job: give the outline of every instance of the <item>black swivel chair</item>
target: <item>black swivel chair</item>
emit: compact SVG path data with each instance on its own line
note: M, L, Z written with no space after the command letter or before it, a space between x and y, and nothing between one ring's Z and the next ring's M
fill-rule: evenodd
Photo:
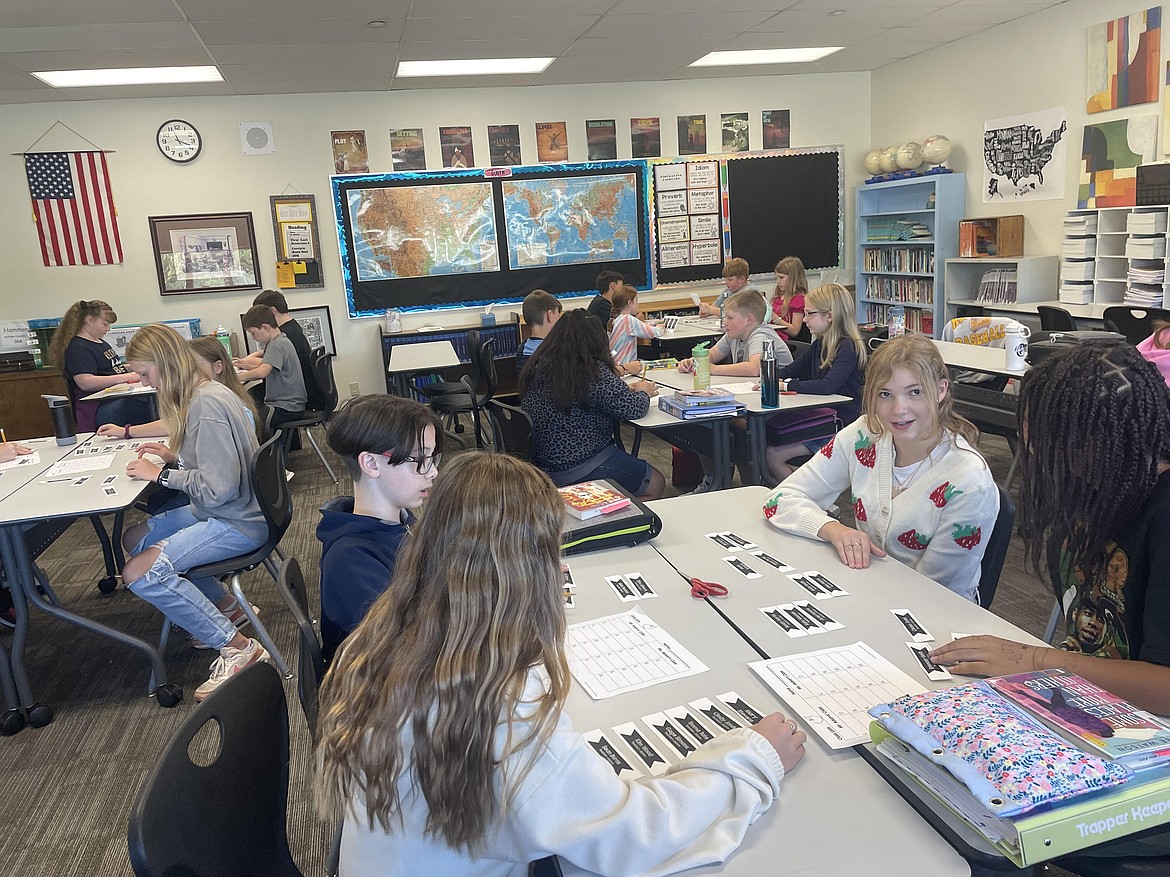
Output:
M447 415L448 426L463 413L471 413L475 434L476 448L484 449L486 442L480 416L488 402L494 397L497 386L497 377L494 356L494 339L489 338L480 345L473 359L473 378L465 376L461 379L462 393L447 393L431 399L430 406L440 417ZM479 386L480 379L484 385L484 392L480 393Z
M300 418L282 423L280 427L285 433L286 453L295 430L303 428L319 458L325 467L334 483L338 484L338 479L320 447L312 431L312 426L321 426L327 423L333 414L338 404L338 394L332 366L332 358L323 346L313 350L312 359L313 369L323 402L323 408L306 410Z
M1000 509L992 531L988 538L984 555L981 565L981 575L978 589L980 605L986 609L990 608L998 585L1013 530L1016 513L1016 508L1010 496L1002 487L998 487Z
M789 339L784 342L789 350L794 361L808 349L811 347L811 343L794 339Z
M493 398L487 404L487 412L490 419L495 450L529 461L532 459L532 439L533 427L531 419L524 409L503 403Z
M289 768L289 727L283 684L276 670L264 663L253 664L223 684L192 712L175 734L142 787L130 815L128 830L129 857L136 877L246 874L256 877L302 877L289 851L286 829ZM192 742L208 723L218 728L217 752L208 753L198 740L195 760L191 754Z
M460 394L464 392L464 388L460 381L447 381L443 380L417 386L418 392L428 400L447 394ZM479 329L470 329L466 335L466 348L472 367L472 373L474 377L474 383L478 384L479 380L476 370L477 353L481 345Z
M321 644L313 625L307 590L297 558L289 557L280 566L277 580L280 591L296 622L299 636L298 695L312 738L316 742L318 690L327 668L323 658Z
M1121 333L1130 344L1136 345L1153 334L1153 324L1154 320L1170 323L1170 310L1124 306L1112 306L1104 309L1103 314L1104 329Z
M1070 312L1063 308L1054 306L1038 305L1037 310L1040 319L1042 331L1077 331L1077 326Z

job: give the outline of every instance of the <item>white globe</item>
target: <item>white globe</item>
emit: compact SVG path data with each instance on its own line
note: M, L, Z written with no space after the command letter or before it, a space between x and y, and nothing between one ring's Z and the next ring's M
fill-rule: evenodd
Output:
M950 156L952 151L952 142L944 135L933 135L924 139L922 143L923 158L926 163L933 165L943 164Z
M896 156L896 160L899 168L906 170L912 170L918 168L923 162L923 146L919 143L915 141L910 141L901 145L898 149Z
M881 153L881 149L873 149L866 154L864 158L864 166L866 171L870 174L875 176L881 173L881 164L880 166Z
M887 173L891 173L898 170L897 157L898 145L885 147L881 152L881 156L879 162L882 172Z

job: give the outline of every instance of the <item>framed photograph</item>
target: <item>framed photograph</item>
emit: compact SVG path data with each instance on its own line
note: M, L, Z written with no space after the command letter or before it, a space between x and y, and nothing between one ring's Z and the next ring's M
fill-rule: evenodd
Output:
M336 355L336 348L329 307L323 305L312 307L290 308L289 313L302 327L311 350L323 346L331 357ZM261 348L250 336L244 328L242 334L248 354L260 352ZM245 314L240 314L242 328Z
M236 292L263 288L255 250L255 235L251 213L237 213L166 216L149 217L152 245L161 295L218 292Z

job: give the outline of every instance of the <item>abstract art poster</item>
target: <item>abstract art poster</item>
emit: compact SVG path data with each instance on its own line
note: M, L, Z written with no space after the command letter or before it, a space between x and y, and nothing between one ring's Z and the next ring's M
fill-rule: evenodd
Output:
M1134 206L1136 202L1136 169L1138 165L1152 162L1156 153L1158 122L1157 114L1084 126L1083 142L1078 192L1078 209Z
M1090 27L1088 31L1088 80L1086 112L1093 113L1144 103L1156 101L1160 75L1160 29L1161 7L1155 7Z
M1067 113L1063 106L1032 113L985 122L983 203L1055 199L1063 198L1065 185Z

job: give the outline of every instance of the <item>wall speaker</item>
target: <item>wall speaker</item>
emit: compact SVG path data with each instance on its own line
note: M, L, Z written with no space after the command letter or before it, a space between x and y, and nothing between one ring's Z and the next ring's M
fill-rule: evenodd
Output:
M270 155L276 152L271 122L264 121L239 122L239 127L242 151L244 155Z

